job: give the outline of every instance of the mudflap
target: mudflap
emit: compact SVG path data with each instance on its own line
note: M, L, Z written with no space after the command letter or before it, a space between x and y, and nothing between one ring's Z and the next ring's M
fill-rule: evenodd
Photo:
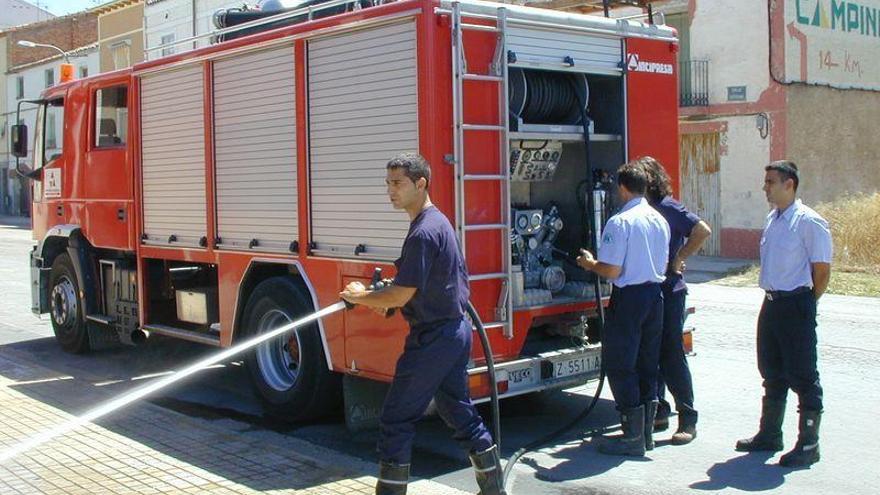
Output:
M119 347L121 344L117 331L113 328L103 324L90 321L86 321L86 326L88 335L90 350L95 351Z
M347 428L351 433L378 429L382 406L390 384L349 375L344 375L343 380L343 390L345 421Z

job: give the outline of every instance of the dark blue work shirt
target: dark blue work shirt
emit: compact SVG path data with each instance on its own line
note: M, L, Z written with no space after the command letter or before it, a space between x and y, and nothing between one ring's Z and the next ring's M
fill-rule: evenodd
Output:
M673 293L687 288L682 276L673 271L673 261L681 248L684 244L685 238L689 237L693 229L701 220L698 216L689 211L679 202L670 196L666 196L658 203L651 204L666 220L670 228L669 258L667 268L666 279L663 284L666 289L672 288Z
M395 285L417 288L416 293L402 309L402 314L412 328L416 329L463 317L469 294L466 269L453 228L447 218L433 205L422 211L411 223L408 233L403 245L401 256L395 263L398 271L394 281Z

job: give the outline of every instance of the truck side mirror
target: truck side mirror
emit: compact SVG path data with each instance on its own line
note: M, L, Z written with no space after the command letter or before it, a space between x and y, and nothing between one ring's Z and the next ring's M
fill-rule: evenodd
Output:
M27 144L28 138L27 125L23 124L17 124L12 126L11 133L11 146L12 154L17 157L22 158L26 157L28 153L28 149Z

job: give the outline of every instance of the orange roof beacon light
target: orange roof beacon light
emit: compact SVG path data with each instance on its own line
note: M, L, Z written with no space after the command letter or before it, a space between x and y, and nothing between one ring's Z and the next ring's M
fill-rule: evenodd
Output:
M68 53L55 45L39 43L26 40L19 40L17 44L23 47L30 48L43 47L57 50L64 58L64 63L61 64L60 73L60 83L68 82L74 79L74 73L73 66L70 62Z
M68 82L74 80L74 68L73 64L67 63L61 63L60 66L60 83Z

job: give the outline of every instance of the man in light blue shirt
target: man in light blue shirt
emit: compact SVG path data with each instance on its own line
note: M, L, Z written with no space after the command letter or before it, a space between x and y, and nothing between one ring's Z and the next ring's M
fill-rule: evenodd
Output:
M822 390L817 369L816 303L828 286L832 256L832 241L828 224L820 215L795 198L800 179L797 166L789 161L776 161L766 167L764 190L768 200L775 208L767 217L760 248L761 262L760 287L765 290L765 298L758 319L757 345L758 365L765 389L759 431L754 437L738 441L735 449L739 451L779 451L783 449L782 426L788 389L795 391L799 399L799 436L794 449L780 458L780 465L787 467L806 467L820 460L818 437L822 408Z
M578 262L580 266L612 281L614 285L602 340L602 357L609 383L621 414L622 436L608 439L599 446L599 451L606 454L643 456L645 451L653 448L653 419L657 405L657 383L663 315L661 284L665 279L670 233L668 223L644 198L648 179L644 168L636 162L629 162L618 169L618 193L625 205L620 212L609 219L603 233L597 261L589 251L582 249Z

